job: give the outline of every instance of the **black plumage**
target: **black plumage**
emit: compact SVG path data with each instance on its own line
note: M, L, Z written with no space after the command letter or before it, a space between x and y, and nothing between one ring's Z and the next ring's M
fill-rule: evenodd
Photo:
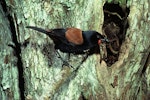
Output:
M40 28L32 26L28 26L25 28L29 28L43 33L47 35L53 40L55 45L55 49L59 49L61 51L66 53L83 54L87 52L93 53L93 50L97 48L98 48L102 41L103 42L107 41L107 39L99 33L95 31L83 31L79 29L75 28L69 28L63 29L65 28L53 29L47 30Z

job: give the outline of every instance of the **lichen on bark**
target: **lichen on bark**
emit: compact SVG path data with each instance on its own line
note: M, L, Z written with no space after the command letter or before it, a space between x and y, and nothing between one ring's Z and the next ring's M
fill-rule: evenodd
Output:
M119 56L118 60L112 66L108 67L105 61L99 63L100 59L99 54L95 54L88 57L86 61L80 65L82 59L81 55L76 56L72 54L69 63L75 68L80 64L79 70L76 72L71 68L66 66L62 67L63 63L57 56L55 53L53 41L45 35L41 34L37 32L26 29L25 26L30 25L37 26L48 29L54 28L58 28L75 27L85 30L95 30L102 33L103 17L103 6L106 1L102 0L101 1L97 0L48 0L44 1L38 0L26 1L13 0L15 1L6 1L7 5L10 10L10 14L13 18L18 41L21 45L21 57L23 65L24 76L25 80L25 98L28 100L49 99L53 100L60 99L64 100L67 99L72 100L76 100L85 98L91 100L111 100L116 99L127 100L134 99L141 100L141 98L147 99L150 92L149 88L148 90L150 81L149 76L149 63L146 63L150 60L141 60L144 59L148 59L149 51L149 46L150 42L148 37L150 32L149 27L149 23L150 19L149 14L150 6L149 8L150 2L147 0L143 1L139 0L133 1L130 0L125 3L125 0L121 0L123 8L127 6L130 10L128 18L129 23L129 27L127 31L125 40L123 43L119 52ZM2 77L2 80L11 79L8 83L12 84L13 83L8 72L11 70L4 70L4 72L2 68L1 73L6 74L6 78ZM2 91L3 98L5 99L7 93L4 93L3 89L7 91L6 85L14 89L13 85L2 84L0 91ZM12 77L17 77L17 69L11 65L11 69ZM10 60L9 56L2 55L2 62L6 58L6 62ZM62 57L67 60L68 55L61 52ZM10 50L6 55L12 54L11 50L6 46L5 50ZM19 94L12 94L14 98L19 98ZM6 27L6 30L9 30L8 25L1 25ZM10 38L9 34L6 40L12 41ZM14 86L18 83L16 79ZM3 50L0 54L4 54ZM1 63L5 66L3 68L7 65L9 65ZM18 88L15 87L17 92ZM145 71L143 70L145 67Z
M2 6L1 5L0 3L0 29L1 27L0 32L0 77L1 75L0 80L0 85L1 83L0 90L0 98L1 100L18 99L20 98L19 90L18 85L18 77L17 62L17 58L13 55L15 55L13 49L7 45L12 44L13 44L11 36L11 30L10 32L9 22L7 18L7 16L3 10Z

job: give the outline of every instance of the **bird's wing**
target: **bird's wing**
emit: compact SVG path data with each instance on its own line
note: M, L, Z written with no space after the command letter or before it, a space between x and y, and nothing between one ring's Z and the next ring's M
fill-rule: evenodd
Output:
M53 36L58 40L62 42L62 43L67 45L70 46L74 47L74 46L78 45L82 45L84 41L83 39L82 32L80 29L76 28L68 28L64 29L53 29L50 34L52 35L50 36Z
M77 45L79 45L83 44L84 40L83 39L82 32L83 31L77 28L67 28L65 33L65 37L68 41L69 42L72 44Z

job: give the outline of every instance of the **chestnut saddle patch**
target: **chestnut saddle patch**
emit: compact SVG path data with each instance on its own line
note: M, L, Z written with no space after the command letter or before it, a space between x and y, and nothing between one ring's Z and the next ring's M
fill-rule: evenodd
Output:
M83 40L82 31L80 29L76 28L67 28L67 30L65 36L68 41L74 44L79 45L83 44Z

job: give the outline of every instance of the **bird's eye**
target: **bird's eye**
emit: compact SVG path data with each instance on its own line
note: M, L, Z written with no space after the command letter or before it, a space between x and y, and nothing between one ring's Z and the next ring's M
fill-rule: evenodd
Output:
M97 36L98 40L100 37L98 34Z

